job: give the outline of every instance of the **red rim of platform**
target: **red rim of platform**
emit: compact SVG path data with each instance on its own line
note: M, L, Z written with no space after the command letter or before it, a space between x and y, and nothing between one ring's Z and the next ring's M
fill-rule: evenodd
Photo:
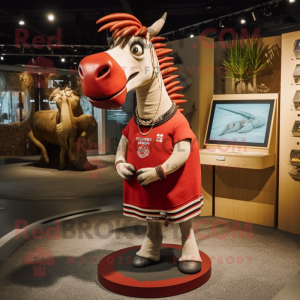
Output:
M199 273L179 278L168 279L155 282L149 281L140 282L135 279L126 277L122 274L115 271L113 261L132 249L140 249L141 246L132 246L134 247L125 248L112 253L103 258L98 265L98 278L103 287L115 293L127 296L145 298L167 297L182 294L198 288L207 282L211 275L211 259L204 253L199 250L202 260L202 269ZM181 249L182 245L168 244L163 244L162 247L169 248ZM105 268L102 267L105 263Z

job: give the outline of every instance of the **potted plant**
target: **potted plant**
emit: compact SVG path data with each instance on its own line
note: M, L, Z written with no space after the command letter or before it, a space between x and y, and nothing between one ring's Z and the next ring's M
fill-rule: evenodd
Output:
M263 42L260 43L258 39L250 39L246 42L239 39L237 40L232 40L228 42L227 49L224 50L224 60L222 64L225 70L225 78L232 78L232 86L233 90L237 93L248 93L248 86L252 78L253 80L253 92L256 93L257 91L257 75L261 72L268 66L269 62L265 55L268 48L268 46L265 46Z

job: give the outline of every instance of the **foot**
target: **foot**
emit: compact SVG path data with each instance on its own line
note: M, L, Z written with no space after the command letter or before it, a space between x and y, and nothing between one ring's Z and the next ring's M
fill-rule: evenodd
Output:
M133 259L132 261L132 265L137 268L142 268L147 267L156 263L156 261L136 255Z
M197 261L179 261L178 267L179 271L185 274L195 274L201 271L202 263Z

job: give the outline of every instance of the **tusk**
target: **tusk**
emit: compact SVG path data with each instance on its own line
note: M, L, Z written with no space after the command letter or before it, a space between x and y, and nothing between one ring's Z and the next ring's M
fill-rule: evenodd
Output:
M157 35L158 35L165 23L167 15L166 11L161 18L155 22L152 26L148 27L148 31L150 36L150 38L155 37Z

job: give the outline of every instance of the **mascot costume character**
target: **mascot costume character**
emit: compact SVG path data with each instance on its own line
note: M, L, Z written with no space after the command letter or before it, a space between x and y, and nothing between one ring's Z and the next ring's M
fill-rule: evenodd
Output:
M119 108L123 105L127 92L136 89L137 104L134 116L123 131L116 155L115 167L119 175L124 179L123 206L124 215L147 221L147 232L141 247L132 261L133 266L137 268L143 268L160 261L160 250L163 236L162 225L168 226L169 222L178 223L182 236L182 255L179 260L178 268L182 272L188 274L194 274L201 271L201 259L195 238L191 219L200 215L203 199L201 188L201 175L199 149L196 137L191 130L188 122L179 109L179 104L186 102L183 95L175 93L183 88L177 85L181 82L173 80L179 76L170 74L178 69L173 67L172 58L165 56L173 50L167 49L162 37L156 37L165 23L166 13L150 27L146 29L136 17L125 13L114 13L101 18L96 23L105 23L98 31L109 30L112 34L110 41L111 46L108 51L88 56L80 62L79 71L83 92L94 106L103 109Z

